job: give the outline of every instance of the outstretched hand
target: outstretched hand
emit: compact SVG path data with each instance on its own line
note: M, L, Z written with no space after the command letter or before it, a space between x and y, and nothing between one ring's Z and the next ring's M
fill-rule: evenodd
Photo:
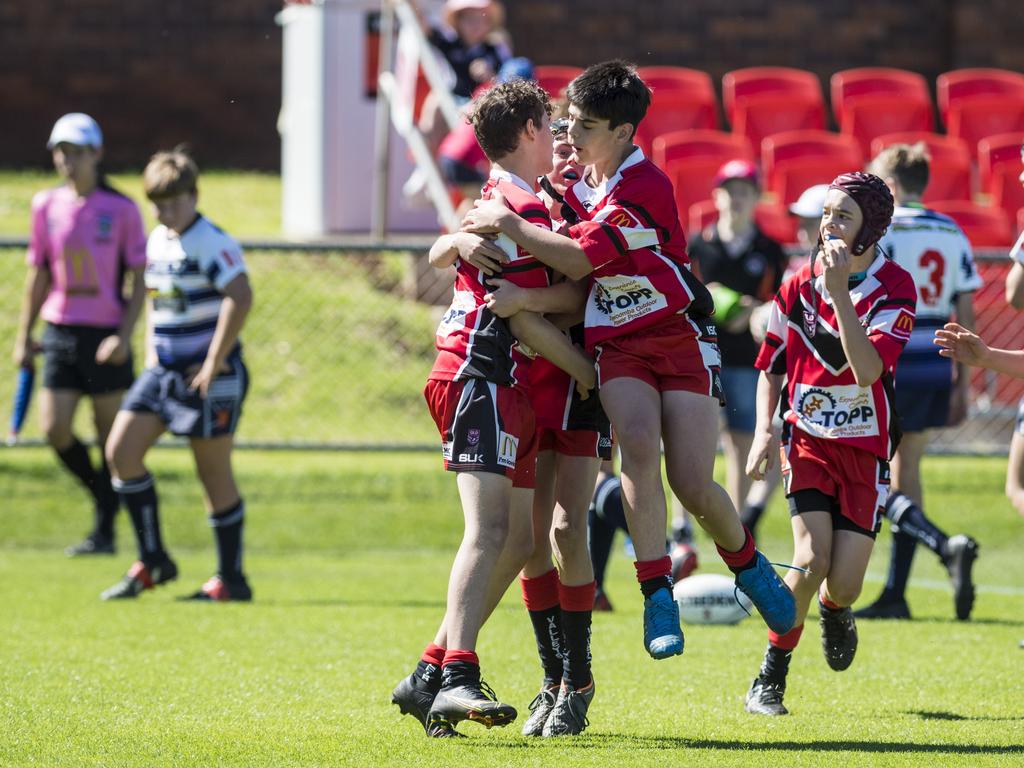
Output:
M752 479L758 481L763 480L779 459L779 440L773 431L759 431L755 433L746 464L746 474Z
M467 212L462 223L461 231L472 232L480 234L500 233L502 229L502 223L511 212L506 203L506 199L496 188L488 200L479 199L474 202L474 207Z
M950 358L960 363L972 366L983 366L990 351L989 347L978 335L956 323L948 323L941 329L936 330L933 343L940 347L939 354L944 357Z

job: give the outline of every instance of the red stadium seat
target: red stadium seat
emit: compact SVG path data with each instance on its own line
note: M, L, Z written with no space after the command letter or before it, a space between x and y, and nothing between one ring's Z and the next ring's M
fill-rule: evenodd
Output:
M765 180L765 189L774 193L778 202L784 205L794 202L805 189L817 184L828 183L841 173L859 170L863 167L863 157L859 144L851 137L824 131L790 131L767 137L762 144L762 164Z
M677 207L680 213L688 211L691 205L710 197L715 174L722 165L732 159L744 159L753 162L757 159L748 141L743 137L712 130L689 130L663 134L654 140L651 155L652 159L670 178L673 182Z
M949 216L962 228L974 248L994 247L999 248L1010 246L1013 242L1013 235L1009 221L1003 209L982 206L968 201L937 201L929 204L932 209Z
M793 130L819 130L825 128L825 106L820 83L816 75L807 71L783 67L751 67L726 73L723 78L723 99L726 115L734 132L748 137L754 147L758 147L764 138L778 132Z
M842 125L849 100L869 96L898 96L914 102L922 102L931 107L931 98L925 78L917 73L900 69L880 67L865 67L845 70L833 74L830 84L832 107L837 124ZM928 127L910 129L933 131L931 115L929 110Z
M895 132L914 131L929 132L933 129L932 106L930 101L908 96L886 94L857 96L846 99L839 125L840 133L854 137L860 144L864 152L868 151L872 142L876 137Z
M647 155L651 153L654 140L659 136L688 129L717 129L717 105L713 98L696 97L688 93L665 90L653 92L650 107L637 132L636 141L644 150Z
M961 139L938 134L918 132L902 132L883 135L875 138L871 145L871 156L875 157L886 147L899 143L914 144L921 142L925 143L930 157L929 183L923 196L923 202L929 203L935 200L971 200L970 178L971 174L971 161L970 152L965 142Z
M535 69L535 76L538 83L553 99L559 98L566 87L575 77L582 73L582 68L569 66L551 65L537 65Z
M985 138L1003 133L1024 131L1024 94L1020 95L978 96L958 100L950 105L947 121L947 135L962 138L975 153L979 142Z
M795 223L785 207L767 202L759 202L755 210L755 220L759 229L769 237L783 244L796 243L796 234ZM688 216L688 238L703 231L717 220L719 215L712 200L704 200L690 206Z
M1024 131L991 136L979 142L979 175L982 191L990 196L991 204L1004 210L1011 222L1015 222L1020 211L1024 210L1024 186L1021 182L1021 174L1024 169L1024 162L1021 149L1024 144Z
M948 124L949 109L959 100L981 96L1009 96L1024 97L1024 75L1013 71L990 68L972 68L951 71L939 75L936 83L937 101L940 115L943 122Z

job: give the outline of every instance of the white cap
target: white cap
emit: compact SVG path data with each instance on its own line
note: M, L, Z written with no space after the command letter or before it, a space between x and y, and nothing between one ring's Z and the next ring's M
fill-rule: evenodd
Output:
M818 184L807 189L802 193L797 201L789 207L789 211L796 216L803 218L820 218L823 212L825 199L830 185L824 184Z
M53 128L46 147L52 150L56 145L63 142L80 146L86 146L96 148L102 147L103 143L102 133L96 121L88 115L83 113L68 113L58 119Z

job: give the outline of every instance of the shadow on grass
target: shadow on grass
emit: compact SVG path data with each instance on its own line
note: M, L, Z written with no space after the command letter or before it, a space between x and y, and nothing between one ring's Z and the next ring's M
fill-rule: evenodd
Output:
M912 619L912 623L924 623L939 624L960 625L964 626L972 624L976 625L995 626L1018 627L1024 626L1024 620L1018 620L995 618L983 618L971 619L965 622L954 618L926 617ZM892 622L895 620L875 618L870 619L864 618L858 618L858 625L862 622Z
M1024 715L1018 716L985 716L961 715L953 712L939 711L910 710L902 713L904 714L915 716L925 720L966 721L993 721L997 722L1006 721L1010 722L1015 721L1024 721Z
M330 607L334 608L343 607L356 607L379 608L385 605L392 608L427 608L444 610L446 606L445 600L405 600L324 598L322 599L281 599L259 600L261 606L276 607Z
M933 754L988 754L1001 755L1024 754L1024 745L976 745L844 740L830 740L799 742L793 741L752 741L700 739L664 736L635 736L619 734L594 734L579 736L570 741L559 739L520 741L500 744L502 748L541 749L549 748L561 751L568 749L621 748L636 748L670 750L688 749L724 751L835 752L887 753L893 752ZM494 742L467 739L454 742L462 746L494 749Z

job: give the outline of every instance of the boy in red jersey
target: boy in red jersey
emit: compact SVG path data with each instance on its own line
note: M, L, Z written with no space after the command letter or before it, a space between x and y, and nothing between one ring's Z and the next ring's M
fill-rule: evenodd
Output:
M769 715L787 715L783 700L790 657L799 640L810 601L818 596L823 648L828 665L839 672L852 664L857 645L857 632L850 606L858 597L889 491L889 459L900 441L894 408L893 373L914 326L917 293L912 276L875 247L890 223L894 207L892 194L880 178L863 172L840 175L829 187L820 227L818 257L785 282L777 294L756 366L762 370L757 396L757 428L746 468L752 479L762 479L780 451L771 423L787 378L783 416L782 472L792 519L796 569L785 576L797 599L797 621L789 632L771 632L763 664L746 697L747 712Z
M497 701L482 682L475 649L478 631L532 551L531 515L537 446L533 413L526 389L532 360L517 343L509 322L490 311L485 296L494 288L488 281L493 264L501 263L501 276L521 287L538 288L550 285L549 269L504 237L491 246L462 233L440 237L430 254L434 265L450 264L459 258L453 302L436 332L439 353L424 392L442 439L446 470L455 471L467 527L450 574L446 617L414 673L397 685L391 700L405 713L416 715L431 737L457 736L453 726L464 719L502 727L516 719L516 709ZM534 226L550 231L551 223L546 208L533 191L532 180L549 169L551 145L548 96L534 83L516 79L485 92L476 104L472 117L478 140L493 165L484 196L500 191L502 198ZM535 315L533 345L554 359L561 354L586 360L557 329ZM579 291L568 285L566 311L580 304ZM550 332L561 350L550 350L544 340ZM593 367L582 372L593 380Z
M793 596L754 545L724 490L713 481L720 399L719 358L712 325L705 320L713 306L709 294L691 272L670 181L633 144L634 133L650 102L650 91L631 66L618 60L592 66L569 85L569 137L579 162L587 167L584 178L566 191L565 202L580 218L565 238L531 226L498 201L484 202L468 214L463 227L470 231L503 233L553 268L574 279L590 276L590 292L585 319L587 348L596 351L602 403L611 421L622 455L622 486L637 559L635 567L645 601L644 644L652 658L666 658L684 651L677 605L672 598L671 561L665 550L666 504L661 475L661 448L664 443L668 480L674 492L718 544L720 554L737 576L737 586L749 595L770 626L783 633L791 629L795 615Z

